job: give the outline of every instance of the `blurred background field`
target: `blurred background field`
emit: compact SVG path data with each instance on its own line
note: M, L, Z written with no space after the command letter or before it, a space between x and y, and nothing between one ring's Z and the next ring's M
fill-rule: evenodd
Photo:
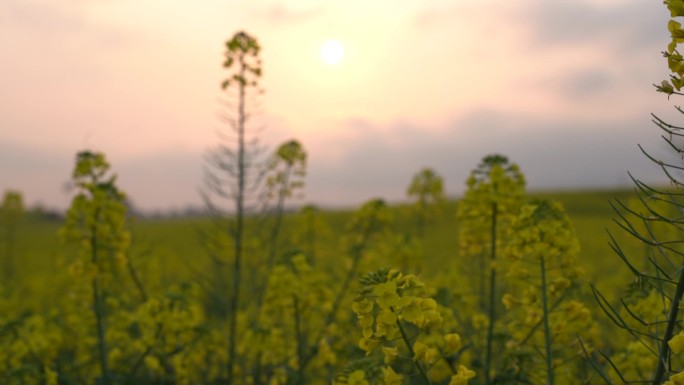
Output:
M618 190L545 191L528 193L529 198L543 198L556 200L564 206L574 226L581 248L577 260L587 272L587 278L609 293L617 291L630 277L626 268L609 246L608 229L621 243L621 248L635 256L643 252L643 247L616 226L613 219L617 217L610 205L611 201L619 200L626 203L636 196L632 190ZM168 283L200 279L208 261L207 252L204 247L202 233L213 227L211 219L199 217L186 217L150 218L131 216L129 220L133 237L130 253L131 263L148 270L152 264L162 270L156 274ZM56 216L49 217L32 212L17 224L15 252L18 260L16 286L30 292L39 288L51 290L39 282L53 274L61 261L69 258L75 247L59 241L58 231L63 222ZM448 199L425 229L423 246L425 258L421 275L428 280L456 260L458 251L458 222L456 218L457 199ZM353 214L353 208L347 209L322 209L321 219L330 226L331 234L344 234L346 224ZM393 228L397 233L410 232L415 225L408 204L390 205L393 213ZM327 258L338 258L344 254L339 236L329 236L319 247ZM297 210L291 210L285 215L283 225L286 237L297 217Z

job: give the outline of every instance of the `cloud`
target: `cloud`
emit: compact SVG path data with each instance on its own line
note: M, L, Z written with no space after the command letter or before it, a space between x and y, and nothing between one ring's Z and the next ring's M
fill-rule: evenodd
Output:
M27 203L31 205L40 202L51 207L65 208L69 201L65 187L71 173L75 154L71 154L58 150L47 148L40 148L0 139L0 193L10 189L22 192Z
M189 205L202 207L202 201L199 194L199 189L202 185L202 172L203 160L202 153L197 152L171 149L130 158L122 159L116 163L112 163L113 169L117 173L120 186L127 194L135 205L145 210L167 210L171 208L178 209Z
M573 101L582 100L608 93L617 88L616 79L616 74L597 68L585 68L568 72L564 72L559 76L547 76L544 78L535 80L531 83L534 87L543 88L561 96L566 99Z
M406 200L405 190L413 175L424 167L431 167L444 177L447 191L452 196L463 193L466 177L485 155L496 153L507 155L511 161L519 164L526 176L530 190L549 189L610 188L631 186L627 171L651 183L665 183L665 177L657 166L644 157L636 146L640 143L657 158L673 159L671 152L659 137L660 131L648 122L647 116L641 121L591 121L580 118L563 122L489 109L480 109L460 117L439 130L427 130L408 122L400 122L387 126L375 125L362 119L347 122L348 127L357 129L354 136L341 140L335 136L311 148L305 201L333 207L352 207L374 197L380 197L393 202ZM162 210L202 204L198 191L202 186L203 153L190 150L169 149L136 157L108 156L113 172L119 176L119 184L137 206L145 210ZM31 204L41 201L51 207L66 208L71 195L64 188L71 172L75 152L30 147L4 141L0 144L0 181L11 184L0 184L0 189L17 189L26 193L27 201ZM326 159L326 146L334 146L341 150L339 158Z
M664 5L635 0L614 1L562 0L557 1L537 0L523 0L508 4L491 1L453 3L446 6L426 6L415 13L411 25L421 30L441 30L445 28L458 29L462 23L471 23L475 20L478 25L487 25L486 29L477 30L485 45L491 36L498 36L502 34L514 34L521 30L526 31L527 42L537 48L557 48L597 43L601 39L606 38L618 43L616 47L623 52L629 50L642 49L664 44L668 35L666 23L670 14Z
M432 167L445 178L447 191L452 195L462 194L467 175L487 154L497 153L507 155L511 161L519 164L528 179L528 185L531 190L550 189L610 188L631 186L627 171L652 183L665 183L665 178L660 169L642 155L636 145L639 141L657 157L667 157L669 152L658 136L658 128L646 126L647 117L642 121L586 121L579 118L573 121L560 122L493 110L478 110L453 121L445 131L430 131L402 123L389 127L364 127L364 134L348 144L346 155L336 163L323 165L312 158L307 184L308 199L329 205L344 205L357 204L375 196L394 201L405 200L405 190L412 176L423 167ZM391 142L386 138L400 135L403 140Z
M202 202L198 191L202 182L203 153L174 149L163 151L151 152L143 156L133 157L114 156L104 152L111 166L111 173L116 174L119 186L128 196L136 206L148 210L164 210L182 208L188 205L201 206ZM4 191L10 189L21 191L29 205L38 203L62 210L66 209L74 192L70 189L69 184L76 154L81 148L72 151L34 147L7 141L0 141L0 195Z
M528 2L527 7L522 7L516 17L518 24L528 27L533 42L539 45L548 47L568 45L591 44L602 38L608 37L618 42L620 50L631 50L648 47L664 42L667 35L666 27L668 12L664 5L636 0L631 0L604 4L597 2L561 0L552 2L540 0Z

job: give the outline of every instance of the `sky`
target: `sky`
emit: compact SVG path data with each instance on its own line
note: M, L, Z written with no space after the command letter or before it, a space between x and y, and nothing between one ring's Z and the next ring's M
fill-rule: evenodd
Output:
M206 154L220 142L220 133L229 129L220 117L228 110L220 84L228 73L222 66L225 41L242 29L257 38L262 48L264 94L247 104L256 117L251 128L270 149L293 137L302 143L309 157L304 201L330 207L354 206L377 196L396 203L406 199L405 191L414 173L429 166L444 178L448 195L462 194L469 173L487 154L503 153L526 174L529 190L630 187L629 173L650 183L663 183L663 173L640 152L637 143L656 157L671 157L650 114L654 113L676 124L681 117L675 109L677 100L655 92L653 85L668 77L667 66L661 54L668 42L668 11L662 3L639 0L373 0L282 1L268 0L1 0L0 13L0 191L20 190L28 204L64 209L74 193L67 188L76 153L84 148L106 153L121 186L136 206L145 210L167 210L200 205ZM320 59L320 49L330 38L339 41L346 51L341 62L333 66Z

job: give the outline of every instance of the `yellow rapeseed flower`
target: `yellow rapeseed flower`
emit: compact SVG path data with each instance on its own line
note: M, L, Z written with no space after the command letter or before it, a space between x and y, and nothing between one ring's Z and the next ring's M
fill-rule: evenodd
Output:
M397 320L397 315L394 313L390 311L382 310L377 316L376 321L378 325L388 326L392 325L396 325L395 324Z
M389 366L383 369L384 373L384 384L387 385L402 385L403 383L403 376L404 375L398 374Z
M369 338L363 337L365 338L361 338L358 345L362 350L366 351L366 355L370 354L379 344L379 341L376 339L371 337Z
M413 351L414 355L413 360L414 362L418 362L420 360L424 359L427 352L428 348L425 344L419 341L416 341L413 346Z
M384 309L388 309L391 307L395 307L398 305L400 297L398 295L396 291L397 289L396 284L393 280L388 282L383 283L376 285L373 289L373 294L377 296L377 302L380 307Z
M676 354L681 353L684 349L684 332L681 332L668 341L668 344L671 350Z
M347 384L350 385L369 385L368 381L365 378L365 372L362 370L357 370L353 372L348 375L347 380Z
M429 348L425 353L424 358L424 363L429 366L430 366L436 363L439 359L439 352L437 349L433 348Z
M414 297L410 304L406 305L403 310L403 319L416 325L420 325L422 322L424 317L422 313L421 302L421 298Z
M384 355L384 362L387 366L388 365L395 360L394 359L398 356L398 348L396 347L382 347L382 351Z
M459 334L455 333L451 333L444 336L444 340L446 341L446 345L444 349L445 354L450 355L456 352L461 346L461 338Z
M510 309L516 305L518 301L510 294L508 293L502 297L502 302L504 305L505 309Z
M58 373L55 371L51 369L46 367L45 370L44 377L45 375L45 381L47 385L58 385Z
M475 372L462 365L459 365L458 369L456 374L452 376L449 385L467 385L469 379L475 377Z
M669 380L664 383L663 385L684 385L684 372L680 372L671 376Z
M354 301L352 304L352 309L358 314L364 314L369 313L373 310L374 304L374 302L364 298L364 299L358 301Z

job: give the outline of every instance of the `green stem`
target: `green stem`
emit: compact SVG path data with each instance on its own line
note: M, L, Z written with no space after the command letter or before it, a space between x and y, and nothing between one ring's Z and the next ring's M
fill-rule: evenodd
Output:
M306 223L306 240L308 244L309 248L309 256L311 265L315 265L316 261L316 227L315 220L316 218L312 216L311 220Z
M129 259L127 265L128 270L131 277L134 282L134 283L140 294L142 301L143 302L147 302L148 298L147 294L143 285L132 262L129 257Z
M304 370L305 368L302 364L305 358L307 342L305 339L305 336L302 330L302 322L301 317L298 297L295 295L293 295L293 301L295 324L295 330L296 346L298 362L298 370L297 383L302 383L304 379Z
M497 221L498 208L496 203L492 203L491 232L491 254L490 259L492 266L490 269L489 296L489 322L487 334L485 365L485 384L489 385L491 380L491 373L492 349L494 334L494 328L496 317L496 268L492 265L496 259L496 243Z
M655 372L652 384L655 385L662 385L666 371L666 362L669 360L670 350L668 342L672 337L674 333L674 329L677 323L677 319L681 300L684 293L684 267L680 267L680 273L679 278L674 296L672 300L667 323L665 333L661 342L661 346L658 359L658 363Z
M425 219L426 214L425 213L426 208L427 204L422 196L418 205L418 213L416 223L417 228L416 228L419 239L423 239L424 235L424 229L426 220Z
M5 236L5 256L4 276L5 280L3 283L5 284L5 288L9 289L11 286L10 282L14 279L14 239L15 241L14 229L15 223L8 218L5 224L6 229Z
M350 269L344 280L341 288L336 297L332 307L325 320L324 329L332 323L350 286L355 277L362 254L362 250L357 250L356 254L354 255ZM321 329L321 333L324 331ZM318 339L316 340L320 339L320 335Z
M278 243L280 236L280 231L282 226L282 222L285 200L287 196L287 188L288 188L291 171L291 165L288 166L284 174L284 178L281 186L278 192L278 199L276 209L274 225L272 229L270 245L270 251L267 265L269 269L266 271L270 271L270 268L274 263L278 248Z
M547 385L554 385L554 372L552 359L551 340L549 322L549 314L547 294L545 261L543 255L541 258L541 282L543 317L546 357L547 379Z
M103 385L110 385L111 381L108 364L108 348L106 342L106 333L105 310L102 290L99 279L100 273L98 263L98 242L97 235L98 229L96 225L91 228L90 244L91 250L91 261L96 270L95 276L92 281L93 303L93 310L96 320L97 334L99 355L102 378ZM100 209L95 212L96 223L99 223Z
M396 319L396 324L399 330L403 340L409 351L411 360L412 360L417 368L422 378L426 385L432 385L428 377L425 369L420 362L414 360L415 354L409 338L400 320ZM390 310L395 311L390 306Z
M234 251L235 257L233 275L233 294L230 306L229 341L228 354L228 377L226 383L229 385L233 384L234 370L236 358L237 324L240 296L241 272L241 263L243 247L244 207L245 183L245 140L244 135L245 127L245 83L241 81L239 89L238 124L237 123L238 135L238 191L236 199L236 211L237 221L234 236ZM240 78L244 79L246 68L246 64L244 60L244 56L241 55L239 59L240 63Z
M269 277L268 276L274 266L278 249L278 244L284 211L284 204L286 197L286 189L289 182L291 168L288 168L285 174L283 183L278 193L278 199L275 212L275 222L272 229L270 239L270 251L266 262L265 277ZM258 316L262 308L266 290L267 289L268 279L266 278L261 286L257 284L254 316L253 323L258 324Z

